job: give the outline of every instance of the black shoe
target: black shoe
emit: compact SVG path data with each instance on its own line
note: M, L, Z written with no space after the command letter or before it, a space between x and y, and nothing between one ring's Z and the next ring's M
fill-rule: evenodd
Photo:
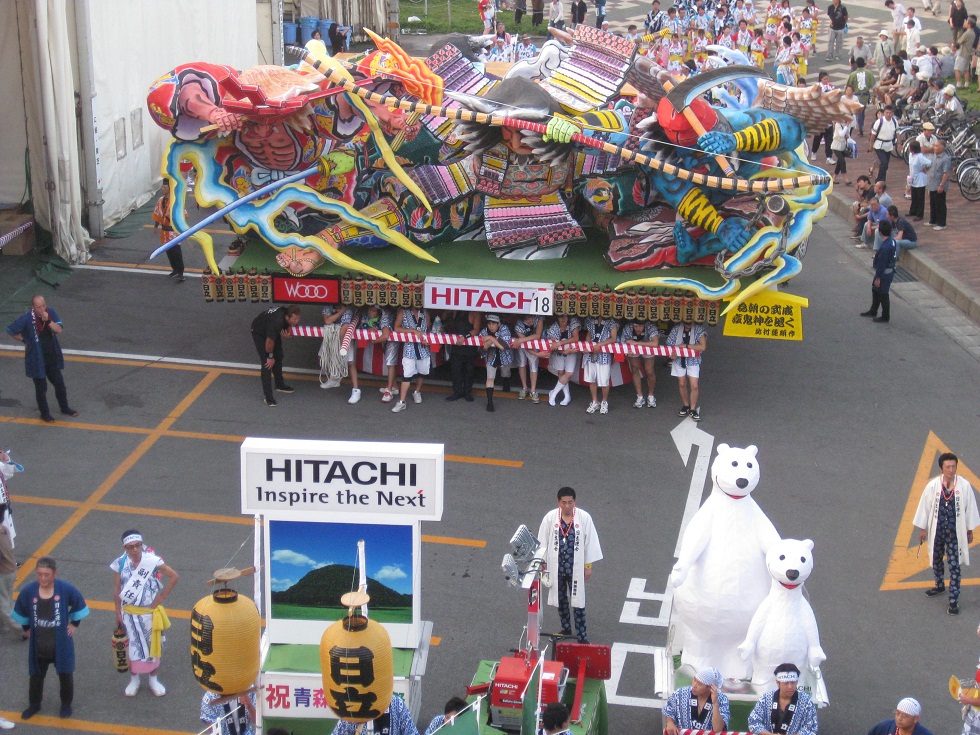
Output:
M474 400L473 396L469 394L467 394L463 397L466 402L473 402Z
M73 417L77 417L80 413L70 408L67 409L62 409L60 413Z
M950 615L959 615L959 609L957 603L950 603L946 612Z
M944 584L936 585L936 586L925 591L925 595L928 597L933 597L943 593L946 589Z
M276 386L276 391L282 393L291 394L295 392L295 388L284 384L280 386Z
M701 419L700 408L696 406L691 412L690 416L695 422L699 422Z
M263 401L267 406L271 407L275 407L278 405L275 399L264 398Z
M502 378L502 392L511 392L511 381L509 377L507 378Z
M589 645L589 641L585 638L581 638L577 640L579 644Z
M463 398L463 396L454 393L447 396L445 398L446 401L453 402Z
M574 634L573 633L571 629L563 629L561 633L562 635L563 636L570 637Z
M860 313L860 316L865 317L877 317L877 312L875 311L869 311L871 310L864 312Z
M172 270L168 275L169 278L174 278L180 274L175 270Z
M173 279L178 283L182 283L186 280L184 275L183 274L179 274Z
M41 418L44 422L48 423L52 423L56 421L56 419L52 416L49 414L45 414L47 415L42 415Z
M40 706L31 705L23 711L21 716L23 720L28 720L40 711Z
M683 417L687 416L690 412L690 406L684 405L679 409L677 414L679 417Z
M71 705L67 704L62 704L61 707L59 716L63 719L71 718L72 713L72 709Z
M873 320L874 323L887 323L891 320L887 317L882 316L880 317L874 317Z

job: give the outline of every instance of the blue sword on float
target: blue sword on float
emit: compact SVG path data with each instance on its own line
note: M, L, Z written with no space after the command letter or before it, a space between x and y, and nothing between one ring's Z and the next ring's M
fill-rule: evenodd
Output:
M253 200L261 197L277 189L294 182L302 180L315 173L319 170L319 165L314 165L304 170L270 183L234 201L208 216L188 229L180 233L170 241L162 245L151 253L150 260L180 244L183 241L235 209Z

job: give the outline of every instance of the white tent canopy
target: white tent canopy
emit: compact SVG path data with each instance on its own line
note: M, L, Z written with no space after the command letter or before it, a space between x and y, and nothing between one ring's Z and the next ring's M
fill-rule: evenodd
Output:
M29 150L30 192L39 225L52 233L57 253L73 264L87 259L90 239L81 222L84 211L101 231L150 199L160 180L160 162L169 134L152 123L146 111L145 98L149 84L178 64L199 60L245 68L257 64L256 0L126 0L0 0L0 116L0 204L19 204L28 197L26 157Z

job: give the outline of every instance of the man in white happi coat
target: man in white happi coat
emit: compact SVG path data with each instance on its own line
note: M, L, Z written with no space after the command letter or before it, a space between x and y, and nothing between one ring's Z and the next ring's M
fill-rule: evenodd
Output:
M576 507L576 491L569 487L562 487L557 493L558 507L545 515L538 532L546 568L551 572L551 584L547 604L558 607L563 635L571 636L571 607L574 611L576 634L579 642L588 644L585 611L585 582L591 578L593 564L603 558L599 540L591 516L586 512Z
M973 539L973 529L980 525L980 520L973 488L966 479L956 474L958 460L955 454L947 452L940 455L938 464L943 474L932 479L925 487L919 502L913 521L914 526L920 529L919 539L921 544L928 537L929 546L933 552L933 569L936 585L924 593L931 598L945 592L943 557L947 559L950 569L949 601L948 614L957 616L960 587L960 563L969 565L969 545Z

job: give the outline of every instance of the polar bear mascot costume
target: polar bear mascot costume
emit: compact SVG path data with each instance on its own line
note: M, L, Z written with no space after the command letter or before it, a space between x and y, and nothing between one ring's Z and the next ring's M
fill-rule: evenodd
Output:
M804 673L801 684L814 677L819 678L819 666L827 658L820 645L817 624L812 608L803 593L803 585L813 570L812 540L782 539L772 546L767 554L766 563L772 580L769 593L752 618L746 638L739 647L739 652L746 661L751 661L753 669L752 684L761 692L776 686L772 670L781 663L793 663Z
M760 470L756 446L737 448L721 443L711 468L712 490L709 497L691 519L684 533L679 556L671 575L674 592L673 616L676 622L675 640L683 646L681 661L697 670L708 667L718 668L726 678L742 679L748 676L746 663L739 654L738 647L745 638L754 613L766 597L771 581L766 565L766 552L780 539L777 530L750 495L760 480Z

